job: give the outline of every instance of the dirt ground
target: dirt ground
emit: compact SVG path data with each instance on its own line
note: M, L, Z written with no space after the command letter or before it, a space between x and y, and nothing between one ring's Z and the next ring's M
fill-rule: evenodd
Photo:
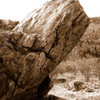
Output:
M75 68L73 72L72 69L70 71L72 72L68 72L69 69L67 68L66 70L65 66L66 64L66 67L68 63L68 65L70 64L69 68L71 66L72 66L76 67L73 64L72 60L70 63L68 61L67 64L63 63L64 64L61 64L59 68L62 66L65 68L65 70L64 68L62 72L61 69L57 70L59 69L55 69L58 71L60 70L60 72L57 72L55 75L54 74L52 79L53 83L53 87L49 93L47 94L52 95L54 95L58 97L63 98L65 100L100 100L100 81L99 77L96 77L94 73L92 72L94 71L89 71L89 72L87 71L89 70L83 68L84 66L82 65L81 67L84 69L82 70L86 70L83 72L88 72L84 74L78 70L75 71ZM96 61L93 59L89 59L91 60L88 60L88 65L90 65L89 63L91 63L91 66L95 63L92 61ZM82 61L78 61L77 60L76 65L79 69L79 65L81 64L77 64L81 62ZM90 75L89 78L88 82L87 79L88 78L84 75L87 75L87 76ZM76 87L78 84L78 91ZM76 83L79 83L77 84L76 85L75 87L75 82ZM90 72L91 72L91 76L89 73ZM87 64L86 62L85 65ZM61 100L63 99L58 99ZM91 68L92 70L92 67Z
M77 79L74 74L73 77L71 74L65 73L64 74L60 74L56 77L54 85L52 89L49 93L49 94L57 96L63 98L67 100L100 100L100 81L96 81L98 80L92 82L88 82L88 83L81 79L82 80ZM80 91L75 91L75 89L73 85L73 83L76 81L83 81L86 87L85 89L81 89ZM63 83L61 79L66 79L65 83L64 81ZM82 77L80 74L78 78L81 77Z

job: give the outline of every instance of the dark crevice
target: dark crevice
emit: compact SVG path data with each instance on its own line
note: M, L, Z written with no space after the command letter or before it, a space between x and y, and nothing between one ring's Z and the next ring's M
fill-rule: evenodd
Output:
M4 58L0 57L0 63L3 63L3 59Z
M50 54L45 51L43 51L46 57L52 61L54 62L54 60Z
M78 15L77 16L72 22L72 27L76 25L76 21L82 14L83 13L85 12L82 12Z
M58 35L59 30L62 24L60 24L60 26L59 24L55 30L56 34L55 32L56 36L52 45L48 53L50 53L50 52L52 49L53 48L57 45L59 40Z
M39 53L43 51L43 48L34 49L27 47L23 47L27 49L28 49L28 53L31 52L39 52Z
M50 54L45 51L43 47L39 48L40 49L36 49L32 50L34 49L27 47L24 47L28 49L27 53L33 52L34 53L41 54L39 53L44 52L45 56L49 59L54 62L53 57L52 59L52 55L51 57Z
M42 100L44 96L46 96L50 89L51 89L50 84L51 84L51 80L48 75L47 77L46 75L46 77L43 81L39 86L37 90L37 95L36 100Z
M12 96L13 96L15 92L17 86L20 87L18 83L18 80L21 75L21 72L19 72L19 73L16 80L13 80L15 84L14 91L13 89Z

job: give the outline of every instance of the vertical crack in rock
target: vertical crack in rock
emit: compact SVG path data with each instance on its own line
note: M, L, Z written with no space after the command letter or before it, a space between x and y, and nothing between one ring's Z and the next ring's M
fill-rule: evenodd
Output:
M69 53L74 47L83 34L87 28L89 23L89 19L88 17L83 10L83 9L77 0L51 0L44 4L43 6L36 10L30 13L27 18L26 18L20 23L10 32L2 31L0 34L0 89L0 100L33 100L38 99L40 100L49 91L51 87L49 89L50 82L49 75L56 67Z

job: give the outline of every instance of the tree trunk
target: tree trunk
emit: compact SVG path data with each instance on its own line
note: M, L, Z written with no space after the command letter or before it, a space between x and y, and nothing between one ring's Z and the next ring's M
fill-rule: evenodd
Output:
M69 53L73 48L80 38L85 31L89 23L89 19L85 13L77 0L52 0L44 4L41 8L37 9L31 13L20 23L16 26L12 32L0 32L0 100L33 100L37 99L38 96L44 95L48 92L49 88L48 89L50 82L49 75L55 68Z

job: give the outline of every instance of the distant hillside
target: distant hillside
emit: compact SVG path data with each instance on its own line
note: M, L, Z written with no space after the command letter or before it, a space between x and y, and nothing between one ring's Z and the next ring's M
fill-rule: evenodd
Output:
M100 17L95 17L97 18L90 18L90 24L88 28L80 40L76 46L69 55L68 58L71 59L76 59L82 57L80 58L87 57L85 58L96 57L100 57Z
M20 22L17 21L5 20L0 19L0 30L5 30L8 31L6 30L11 30Z

